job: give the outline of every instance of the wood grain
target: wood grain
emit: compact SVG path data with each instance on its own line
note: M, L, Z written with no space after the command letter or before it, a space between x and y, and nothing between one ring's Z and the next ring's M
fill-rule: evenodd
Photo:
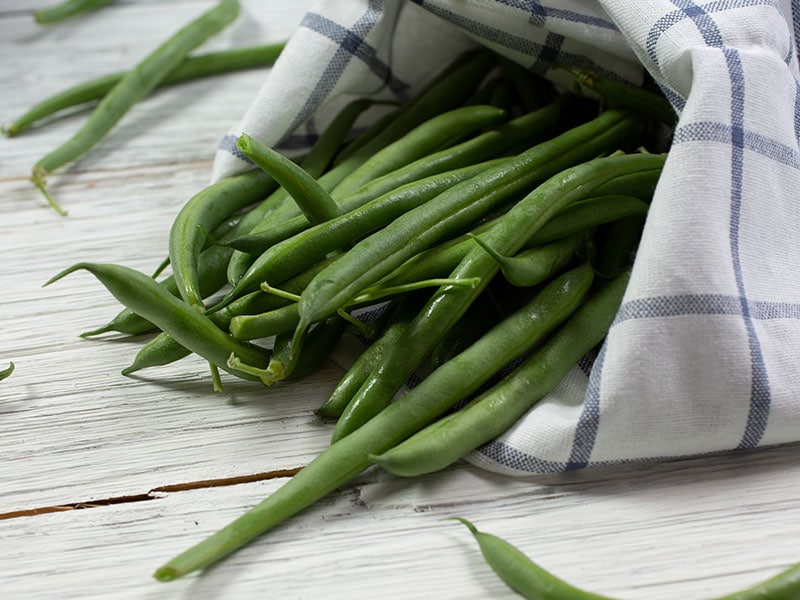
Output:
M311 414L343 371L331 363L308 381L268 389L225 376L225 393L213 393L204 361L192 358L130 378L119 375L144 339L110 335L90 341L77 335L107 321L119 306L91 276L80 272L44 289L43 282L74 261L108 261L150 271L165 257L169 224L184 202L207 184L215 145L246 108L267 72L247 72L162 90L146 100L88 156L50 179L51 190L71 213L64 219L49 209L27 179L32 163L81 126L81 112L13 139L0 139L0 368L13 359L18 370L0 385L0 524L2 598L363 598L379 593L386 598L513 598L513 594L489 571L463 526L443 519L456 513L505 538L575 585L623 599L707 598L753 584L797 561L800 556L800 470L797 445L666 463L634 464L551 477L505 478L461 464L440 474L402 481L375 469L209 571L165 586L149 578L157 565L228 522L280 485L286 471L306 464L329 443L330 428ZM70 23L43 29L32 23L31 10L47 3L12 0L0 6L0 43L1 69L0 120L8 121L36 100L85 78L125 68L212 3L198 0L126 1ZM244 1L245 16L235 27L208 43L208 49L277 40L289 35L311 3Z

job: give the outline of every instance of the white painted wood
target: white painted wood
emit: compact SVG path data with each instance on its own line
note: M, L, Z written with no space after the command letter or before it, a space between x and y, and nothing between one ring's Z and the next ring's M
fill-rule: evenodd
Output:
M281 479L152 495L155 499L0 520L1 598L363 598L513 598L487 568L463 526L440 519L457 513L520 546L539 562L578 586L624 599L707 598L756 583L800 558L800 472L796 445L756 452L594 470L562 477L508 479L463 466L408 482L373 471L205 574L164 586L149 579L157 565L220 527L275 489ZM64 219L48 208L26 179L33 162L81 126L78 114L0 144L0 369L13 359L18 370L0 385L0 513L145 494L165 486L293 468L307 463L327 445L330 429L311 415L342 371L333 364L306 382L267 389L223 375L227 391L215 395L204 362L193 358L128 379L120 375L142 341L116 336L84 341L76 334L106 322L119 306L91 276L79 272L43 290L42 283L63 268L81 260L116 262L149 271L164 258L170 222L184 202L207 183L216 140L233 125L260 85L265 73L243 73L160 91L144 102L89 156L50 179L51 190L71 213ZM37 99L82 79L125 67L212 3L198 0L126 1L68 25L40 31L30 20L30 10L46 3L9 0L0 6L0 120L7 121ZM310 3L245 1L246 14L270 15L258 23L247 18L208 44L214 48L281 39L291 32Z

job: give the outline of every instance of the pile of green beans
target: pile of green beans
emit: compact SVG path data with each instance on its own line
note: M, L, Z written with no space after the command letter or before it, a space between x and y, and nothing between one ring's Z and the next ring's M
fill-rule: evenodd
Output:
M614 600L608 597L596 594L577 588L557 577L531 560L519 549L496 535L480 531L469 521L460 517L450 517L465 525L478 543L481 552L488 565L505 583L520 595L531 600ZM713 600L796 600L800 595L800 564L796 564L768 579L749 588L719 597Z
M116 264L78 263L52 278L49 284L79 269L92 273L125 308L108 324L82 335L158 333L142 346L124 374L165 365L194 353L209 362L214 388L223 390L223 377L237 377L272 387L312 374L347 334L362 339L365 349L316 413L324 421L334 421L331 445L276 492L222 530L160 567L154 576L163 582L209 566L349 481L373 464L403 477L443 469L508 428L556 386L577 361L601 344L619 307L628 281L631 256L666 157L645 151L648 111L593 100L562 91L482 49L464 53L407 102L392 107L359 100L345 107L306 155L294 160L244 134L237 145L254 163L252 170L219 181L190 197L170 226L169 275L157 278ZM609 231L622 222L632 234L624 245L610 243ZM354 123L368 110L377 125L358 130Z

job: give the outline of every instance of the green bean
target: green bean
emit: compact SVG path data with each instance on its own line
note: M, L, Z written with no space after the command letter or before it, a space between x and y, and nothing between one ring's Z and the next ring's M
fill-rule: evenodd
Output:
M188 58L156 86L159 88L224 73L273 65L279 55L285 46L286 41L273 44L243 47L192 56ZM45 119L70 108L97 102L104 96L128 73L123 71L106 75L78 84L53 95L37 103L21 115L2 128L2 133L9 137L18 135Z
M239 13L238 0L222 0L219 4L185 26L157 48L128 73L105 95L81 129L69 140L41 159L33 167L32 180L56 210L64 215L64 211L45 189L45 178L49 173L81 156L102 139L134 104L147 95L173 70L183 61L189 52L230 23Z
M276 285L298 272L304 270L330 253L341 249L397 218L411 209L423 204L440 193L487 170L505 159L497 159L431 176L399 187L331 220L306 229L289 238L275 244L259 256L232 289L226 298L231 299L256 288L264 280Z
M82 13L94 10L114 2L116 0L64 0L54 5L41 9L37 9L34 13L35 22L41 25L49 25L59 23Z
M580 358L601 342L606 335L620 305L629 277L628 271L613 280L592 295L559 330L508 376L465 406L429 426L382 455L372 457L372 461L396 475L408 477L441 470L459 459L472 450L504 433L535 404L556 387Z
M477 105L455 108L429 118L401 137L375 153L366 160L336 187L334 191L340 199L356 191L360 187L381 176L422 157L462 140L480 129L499 124L507 119L506 111L493 106Z
M591 593L572 586L548 572L526 557L519 549L500 538L494 535L478 531L474 525L465 519L458 517L450 517L468 527L478 544L481 552L487 563L507 585L524 597L533 600L611 600L610 598Z
M632 265L635 253L639 244L644 224L644 217L631 216L608 224L596 231L593 240L597 253L593 263L597 274L603 277L610 278Z
M261 313L249 315L236 315L230 320L229 328L232 336L239 340L253 340L287 333L293 331L300 319L297 309L296 302Z
M537 285L562 268L573 258L583 242L584 236L580 234L574 234L541 246L537 246L513 256L503 256L495 251L477 236L471 238L497 261L505 278L514 286L525 287Z
M200 284L199 293L202 297L212 294L221 288L225 283L225 271L231 252L229 248L218 246L212 246L201 252L198 262L199 267L198 278ZM127 308L123 308L119 313L106 324L95 329L81 333L79 337L89 337L113 331L130 335L139 335L152 332L158 329L155 325ZM169 293L177 297L180 296L177 284L173 275L170 275L158 283Z
M336 165L352 160L355 156L370 156L389 142L398 138L426 120L463 104L466 99L481 83L487 73L497 64L494 55L484 49L466 51L449 63L443 71L431 79L429 83L416 93L414 97L397 111L393 116L368 128L367 132L344 149L335 162Z
M533 600L611 600L610 598L591 593L572 586L541 567L530 559L516 547L494 535L478 531L472 523L460 517L449 517L468 527L475 538L487 563L503 581L525 598ZM714 600L796 600L800 591L800 563L788 568L769 579L744 590L718 597Z
M672 126L677 122L677 116L673 107L663 95L648 91L636 86L607 78L586 70L571 66L558 65L576 76L578 83L619 104L653 117L665 124Z
M270 496L218 532L170 561L156 571L155 578L161 581L171 581L191 571L205 568L354 478L369 465L369 455L386 451L448 410L483 382L486 365L503 365L496 357L497 351L507 346L504 331L516 330L520 319L527 322L528 340L518 340L522 352L555 327L574 309L575 300L567 300L586 288L591 277L591 268L584 268L572 274L571 283L558 290L554 285L539 294L540 306L517 319L507 319L495 328L493 339L480 350L467 351L435 371L415 388L399 398L362 427L330 446Z
M2 370L0 370L0 381L7 378L8 377L13 373L15 369L15 365L13 361L10 361L8 367Z
M460 369L464 384L469 384L475 377L480 379L479 385L484 383L503 367L529 349L540 339L537 332L537 323L546 314L558 314L557 324L562 322L576 309L588 290L593 278L593 273L589 264L583 264L550 282L524 306L502 321L465 350L442 365L434 373L444 370L441 377L450 372L457 373ZM337 422L331 438L334 442L350 434L365 423L376 414L375 405L367 395L356 394L348 404L346 409ZM461 384L449 382L454 394ZM474 387L459 397L464 398L478 387ZM474 362L477 356L482 356L483 363ZM380 408L386 405L385 400ZM403 344L402 338L398 343Z
M796 564L788 568L774 576L749 588L719 597L715 600L796 600L800 594L800 564Z
M410 321L424 304L427 295L417 294L410 294L397 299L397 307L392 311L380 336L362 352L339 380L336 386L324 403L315 412L316 416L326 419L334 419L340 416L353 395L363 383L373 368L378 362L388 346L394 344Z
M364 288L373 284L415 254L430 246L454 229L462 228L516 195L566 168L617 146L629 137L638 122L624 112L608 111L589 123L578 126L550 140L537 145L506 163L453 187L420 207L406 213L380 231L356 244L343 259L322 272L311 282L301 296L299 307L301 320L296 334L301 335L307 325L333 313Z
M338 207L331 197L309 173L295 163L271 148L259 142L246 134L241 134L236 142L237 148L242 151L245 155L280 184L293 199L306 217L313 224L324 222L334 218L339 214Z
M235 211L247 206L269 194L277 185L271 177L262 171L255 170L231 176L207 187L196 194L183 206L174 220L169 235L169 254L174 277L181 297L190 305L201 311L205 309L200 288L197 263L197 255L205 240L204 232L212 229Z
M130 375L139 370L146 368L166 365L181 359L189 355L190 351L181 345L167 333L161 332L139 350L131 365L122 370L123 375ZM228 330L231 319L237 315L260 313L274 309L287 304L289 300L258 291L241 297L227 306L217 311L206 311L205 315L218 327L224 331ZM335 258L329 258L319 263L310 269L282 283L282 289L295 293L300 293L314 275Z
M358 99L347 104L334 118L319 137L313 147L300 163L301 167L312 177L320 177L328 167L341 146L344 139L358 117L375 102L368 99ZM274 210L278 211L290 199L287 190L280 188L264 203L270 205L270 211L252 211L245 216L240 227L241 233L248 234L259 227L260 222L265 221L267 214ZM241 277L252 262L252 257L242 252L234 251L231 256L227 269L228 282L234 285ZM336 183L331 182L322 189L332 189Z
M254 366L266 365L267 353L262 348L236 340L219 329L206 317L194 308L172 295L150 277L133 269L118 265L81 262L66 269L49 280L46 286L78 270L87 270L97 278L117 300L173 337L178 343L201 356L216 366L227 370L240 377L254 379L248 375L228 368L227 359L232 352Z
M644 218L650 206L645 202L633 196L616 194L596 196L576 203L565 209L562 213L555 215L547 225L529 240L528 245L536 245L553 241L578 232L586 231L607 223L630 217Z
M479 277L482 283L474 288L443 288L437 291L409 327L400 342L389 350L351 402L363 404L362 419L380 412L441 338L458 320L499 269L498 263L481 248L476 245L450 274L452 279ZM499 252L509 254L516 252L553 215L572 203L594 195L595 188L635 171L650 171L651 177L658 178L664 161L664 156L633 154L596 159L565 169L538 186L496 221L490 230L484 234L484 240Z
M346 328L347 321L336 315L316 325L309 334L306 347L308 352L304 352L303 360L290 366L289 359L291 351L292 336L290 331L286 334L280 334L276 336L272 354L266 369L254 368L245 364L235 355L231 355L228 361L230 367L240 369L254 376L258 376L264 385L270 386L280 381L298 379L312 373L329 355L342 336Z

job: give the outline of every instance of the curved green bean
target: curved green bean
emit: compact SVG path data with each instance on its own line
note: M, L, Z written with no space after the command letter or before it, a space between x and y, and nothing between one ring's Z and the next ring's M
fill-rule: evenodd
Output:
M116 0L63 0L56 4L45 8L39 9L34 12L34 18L36 22L41 25L49 25L59 23L82 13L91 11L112 3Z
M359 99L351 102L342 109L325 129L309 152L302 160L299 166L312 177L321 177L331 163L357 118L374 102L368 99ZM285 205L292 205L287 191L283 187L272 194L264 203L270 205L270 211L261 211L256 215L253 210L245 216L239 229L241 234L249 234L263 227L262 223L272 222L266 216L273 212L279 214ZM233 286L240 279L252 262L253 257L237 250L232 253L227 269L228 282ZM330 181L330 176L320 180L320 186L327 192L335 186L336 181ZM274 219L278 222L284 222L279 219ZM304 216L302 221L307 222Z
M584 591L561 580L539 566L513 545L494 535L478 531L474 525L465 519L458 517L450 517L465 525L477 541L482 554L487 563L503 581L522 596L531 600L613 600L610 598Z
M619 104L653 117L667 125L675 125L677 118L675 111L670 103L663 95L645 90L636 86L607 78L592 72L572 66L558 65L576 76L578 83Z
M221 0L219 4L182 28L143 60L120 80L103 98L83 126L73 137L38 161L32 170L32 181L42 192L50 204L61 214L66 213L45 189L45 179L49 173L81 156L102 139L136 102L147 95L173 70L183 61L189 52L230 23L240 13L238 0Z
M504 256L495 251L477 236L471 236L481 247L497 261L505 278L514 286L525 287L538 285L552 274L567 265L582 245L584 236L580 234L574 234L546 244L532 248L512 256Z
M229 368L226 361L232 352L254 366L266 365L267 352L262 348L236 340L221 330L199 311L172 295L150 277L138 271L118 265L81 262L64 270L44 284L49 285L78 270L86 270L95 276L117 300L170 335L179 343L207 360L214 365L242 378L255 379L249 375Z
M242 70L273 65L285 46L286 41L273 44L243 47L197 55L189 57L158 84L157 88L173 85L201 78ZM70 108L97 102L104 96L126 75L127 70L102 76L73 86L44 99L0 129L8 137L16 136L42 121Z
M525 598L533 600L613 600L608 597L599 595L579 589L562 580L532 561L515 546L494 535L478 531L476 527L466 519L459 517L449 517L468 527L476 540L487 563L503 581ZM718 597L713 600L796 600L800 591L800 563L788 568L769 579L744 590Z
M15 365L13 361L10 361L8 367L2 370L0 370L0 381L7 378L8 377L13 373L15 369Z
M338 207L333 199L311 175L298 165L278 152L259 142L246 134L241 134L237 140L236 145L247 157L279 183L293 199L310 223L315 224L324 222L334 218L339 215Z
M226 178L205 188L196 194L183 206L174 220L169 235L169 256L174 278L181 296L187 303L201 311L205 310L199 281L197 257L206 239L205 231L209 231L236 211L262 199L277 187L276 181L261 170L254 170Z

